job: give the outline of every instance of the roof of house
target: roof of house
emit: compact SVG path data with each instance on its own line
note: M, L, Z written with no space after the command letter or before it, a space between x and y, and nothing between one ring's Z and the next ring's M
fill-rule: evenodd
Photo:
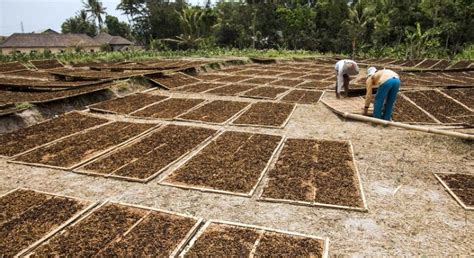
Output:
M102 44L119 45L132 45L134 44L130 41L120 36L113 36L105 32L101 32L100 34L94 37L94 39Z
M44 29L32 32L33 33L41 33L45 34L49 33L54 34L60 34L60 33L52 29L48 28L49 29Z
M37 47L41 48L46 47L73 47L77 46L86 47L96 47L101 45L101 44L85 34L58 34L48 33L44 34L32 33L14 33L3 42L0 46L0 48L26 48Z

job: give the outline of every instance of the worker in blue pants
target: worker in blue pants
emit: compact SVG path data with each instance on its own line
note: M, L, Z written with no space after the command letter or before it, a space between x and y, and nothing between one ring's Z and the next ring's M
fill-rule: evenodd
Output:
M399 75L392 70L386 69L378 71L375 67L369 67L367 70L367 79L366 83L367 91L366 95L364 111L364 115L367 115L370 104L372 101L372 90L374 87L378 87L376 95L374 101L374 106L373 117L390 121L391 119L393 109L401 83Z

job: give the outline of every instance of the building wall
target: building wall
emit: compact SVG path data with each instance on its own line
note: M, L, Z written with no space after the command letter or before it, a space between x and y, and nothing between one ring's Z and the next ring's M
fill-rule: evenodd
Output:
M37 53L43 52L46 50L52 51L50 52L55 53L59 53L69 51L74 51L74 48L58 48L55 47L51 48L2 48L1 50L2 54L6 55L11 54L17 52L25 53L28 54L32 52L39 52ZM100 47L98 46L96 47L86 47L82 48L83 53L84 52L96 52L100 51Z
M130 45L111 45L112 49L112 51L126 51L130 50Z

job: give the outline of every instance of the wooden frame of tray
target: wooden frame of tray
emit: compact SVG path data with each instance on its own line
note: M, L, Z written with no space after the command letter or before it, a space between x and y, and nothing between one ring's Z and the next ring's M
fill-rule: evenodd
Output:
M359 170L356 163L352 142L349 141L351 155L352 157L352 161L354 168L355 175L358 181L360 197L362 200L363 207L356 207L341 205L336 205L323 203L303 201L293 200L280 199L274 198L263 197L263 191L261 192L259 198L258 196L258 201L272 202L277 203L283 203L299 205L313 207L321 207L339 209L351 211L368 212L368 207L361 179ZM347 143L347 141L335 141L338 142L342 142ZM278 160L278 157L275 158Z
M249 257L254 257L255 252L257 247L264 232L285 234L287 235L306 238L315 239L323 242L323 253L322 258L329 258L329 238L320 237L304 234L282 230L280 230L252 225L240 223L223 221L219 220L208 220L196 233L189 242L189 243L182 251L179 255L179 257L184 258L189 251L195 243L211 224L222 224L224 225L242 227L252 229L260 232L260 236L255 242L250 254Z

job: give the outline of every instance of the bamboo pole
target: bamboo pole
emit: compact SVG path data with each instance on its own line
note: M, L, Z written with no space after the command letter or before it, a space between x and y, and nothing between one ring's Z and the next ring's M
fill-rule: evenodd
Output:
M344 112L345 113L340 113L343 117L361 121L374 123L377 124L389 126L393 126L402 128L410 130L414 130L424 132L436 134L440 135L457 137L468 140L474 140L474 135L471 135L463 133L442 130L412 125L402 123L383 120L365 116L361 115Z

